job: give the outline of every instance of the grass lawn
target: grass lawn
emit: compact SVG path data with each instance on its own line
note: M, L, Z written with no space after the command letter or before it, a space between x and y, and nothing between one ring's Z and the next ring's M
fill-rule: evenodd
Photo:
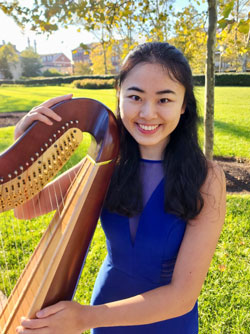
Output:
M250 159L250 104L250 87L215 87L215 127L214 154L217 156L226 156L243 157ZM42 102L52 97L67 94L72 92L75 97L86 97L96 99L108 106L111 110L115 110L116 104L115 91L107 89L105 90L84 90L72 88L69 86L21 87L0 87L0 112L17 111L27 111ZM201 116L203 115L204 97L204 87L198 87L195 89ZM203 139L202 124L200 127L200 140L202 145Z
M12 87L11 86L5 87L0 87L0 112L19 111L28 111L37 105L53 97L74 93L73 97L85 97L94 99L98 100L106 105L112 110L116 109L115 108L116 102L115 95L115 91L111 89L93 90L85 90L73 88L70 86L53 86L31 87L24 87L20 86Z

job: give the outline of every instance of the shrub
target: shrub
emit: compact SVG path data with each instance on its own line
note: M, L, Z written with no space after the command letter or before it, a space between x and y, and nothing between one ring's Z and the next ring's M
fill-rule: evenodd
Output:
M115 79L84 79L82 80L75 80L72 84L75 88L86 89L105 89L114 88L115 86Z
M45 86L67 84L71 83L76 80L87 79L93 79L91 80L98 79L104 79L102 80L114 79L115 75L94 75L96 76L88 75L83 75L79 76L66 76L46 78L35 79L25 80L0 80L0 85L5 84L22 84L28 86L40 86L47 85Z
M250 85L250 73L216 73L215 76L215 86L242 86L249 87ZM194 75L193 78L195 87L196 86L204 86L205 84L205 76L203 75Z
M46 77L55 77L62 76L64 75L57 70L52 68L53 69L48 69L43 72L43 76Z

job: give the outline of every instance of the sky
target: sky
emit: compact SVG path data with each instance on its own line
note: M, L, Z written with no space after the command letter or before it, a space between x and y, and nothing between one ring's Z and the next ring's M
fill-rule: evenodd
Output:
M67 29L62 28L48 36L44 34L37 34L34 32L27 29L24 31L15 23L13 19L9 17L0 10L0 44L5 43L10 43L16 46L17 50L21 52L28 46L28 38L30 42L30 45L34 47L34 43L36 40L36 45L37 51L40 55L44 54L53 53L58 53L62 52L70 59L72 59L71 54L71 50L77 47L82 43L87 44L96 41L94 37L91 33L85 31L77 32L77 27L72 26ZM188 0L175 0L175 6L177 10L180 10L188 4ZM30 1L24 0L22 2L25 6L25 2L30 4Z

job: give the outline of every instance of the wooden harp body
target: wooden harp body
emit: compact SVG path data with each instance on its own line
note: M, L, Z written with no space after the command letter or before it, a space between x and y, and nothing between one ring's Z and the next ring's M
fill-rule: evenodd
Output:
M82 166L79 172L59 209L55 214L48 228L24 270L1 313L0 320L0 329L2 334L14 334L16 328L20 323L20 317L25 316L33 318L38 310L61 300L71 300L97 223L113 170L119 149L118 129L114 115L103 105L95 100L87 99L73 99L56 105L51 108L63 118L60 122L55 122L52 127L39 122L34 123L10 148L0 155L0 212L8 210L17 206L28 200L41 190L43 186L53 178L56 172L61 168L75 148L83 131L88 132L95 138L97 148L93 157L87 156L82 160Z

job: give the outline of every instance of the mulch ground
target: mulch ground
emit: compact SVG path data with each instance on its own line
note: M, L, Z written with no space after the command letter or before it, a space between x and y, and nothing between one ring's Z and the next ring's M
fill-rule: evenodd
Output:
M243 159L237 159L230 157L216 157L214 158L223 169L225 173L227 182L227 193L233 193L250 194L250 161ZM26 112L9 112L7 113L0 113L0 128L3 127L15 125L18 121Z

